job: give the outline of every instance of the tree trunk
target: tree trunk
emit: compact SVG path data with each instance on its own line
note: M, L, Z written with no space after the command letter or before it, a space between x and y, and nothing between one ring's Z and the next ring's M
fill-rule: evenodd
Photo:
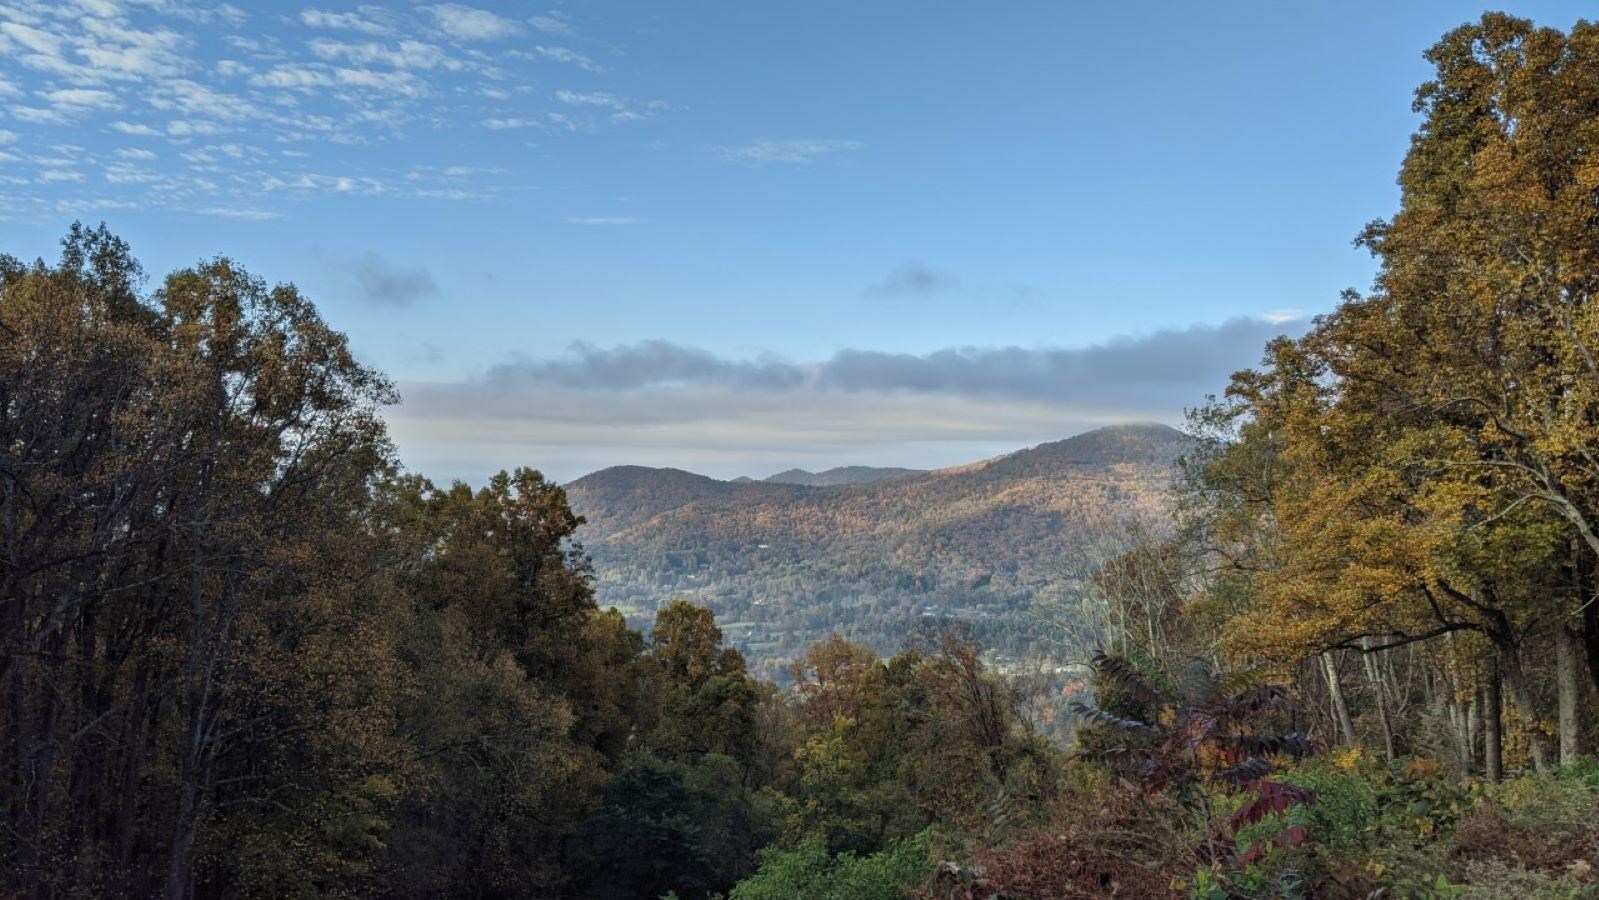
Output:
M1575 763L1579 752L1579 709L1581 688L1578 671L1580 650L1577 635L1563 626L1556 629L1556 675L1558 698L1558 724L1559 764L1565 766Z
M1464 737L1466 769L1468 773L1478 771L1477 762L1477 738L1482 707L1480 692L1474 695L1466 704Z
M1484 731L1484 772L1490 781L1498 782L1503 780L1502 747L1502 702L1498 666L1491 662L1486 685L1482 692L1481 702Z
M1476 770L1477 692L1468 699L1463 699L1464 692L1458 668L1458 658L1455 646L1455 633L1449 633L1446 638L1450 653L1444 665L1444 678L1449 693L1447 702L1457 747L1457 753L1465 773L1470 774Z
M1539 726L1537 712L1532 700L1531 692L1524 676L1515 644L1506 642L1500 643L1501 669L1504 684L1513 702L1525 723L1535 770L1540 773L1549 771L1551 754L1548 739Z
M1355 748L1358 743L1354 726L1348 707L1336 663L1330 651L1322 654L1323 669L1332 703L1335 720L1345 745L1350 748Z
M1393 733L1388 714L1385 693L1385 684L1377 667L1375 659L1369 651L1371 643L1369 638L1362 638L1362 662L1367 680L1373 692L1386 761L1392 762L1396 757Z

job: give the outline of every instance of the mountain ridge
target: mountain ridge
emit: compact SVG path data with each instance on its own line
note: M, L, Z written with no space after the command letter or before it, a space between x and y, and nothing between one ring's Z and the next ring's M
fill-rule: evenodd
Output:
M681 470L626 466L600 470L567 485L572 507L588 520L578 534L595 561L597 598L644 622L662 602L678 597L709 605L758 667L774 676L808 642L836 630L890 652L918 620L931 616L967 619L986 627L990 643L1022 652L1040 641L1032 607L1074 590L1066 562L1105 546L1132 521L1163 528L1175 460L1192 442L1178 430L1154 424L1103 428L969 464L855 483L822 486L762 481L722 481Z

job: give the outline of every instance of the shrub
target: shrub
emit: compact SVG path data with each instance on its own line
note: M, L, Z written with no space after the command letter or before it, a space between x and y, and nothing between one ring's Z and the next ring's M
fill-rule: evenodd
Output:
M1496 861L1557 874L1574 869L1586 877L1599 870L1599 793L1581 779L1532 775L1485 788L1482 800L1461 819L1454 832L1459 855L1467 861Z
M1183 812L1173 799L1161 795L1145 796L1118 790L1102 782L1084 787L1055 806L1049 825L1018 838L1006 847L978 853L984 879L982 896L1046 897L1064 900L1111 897L1139 898L1167 896L1175 879L1192 874L1200 862L1195 852L1196 836L1182 830Z
M927 881L933 869L929 849L934 834L930 829L877 853L861 857L848 852L830 856L819 841L808 841L791 850L769 848L760 852L760 865L756 874L735 886L729 900L900 900Z

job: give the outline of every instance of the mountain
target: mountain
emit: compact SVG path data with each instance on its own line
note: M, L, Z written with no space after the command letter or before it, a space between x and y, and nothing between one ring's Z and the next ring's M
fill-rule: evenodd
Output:
M892 652L921 619L949 617L970 621L989 644L1016 655L1042 655L1052 636L1040 620L1042 607L1072 599L1084 564L1113 543L1131 521L1163 526L1176 459L1191 445L1182 432L1159 424L1109 427L967 465L833 485L721 481L678 470L624 466L597 471L567 486L572 507L588 520L578 534L594 559L599 600L644 623L666 599L684 598L713 607L728 633L763 674L775 675L810 642L834 631Z
M911 475L922 474L924 470L888 467L844 466L815 473L802 469L794 468L766 477L765 482L825 487L865 483Z

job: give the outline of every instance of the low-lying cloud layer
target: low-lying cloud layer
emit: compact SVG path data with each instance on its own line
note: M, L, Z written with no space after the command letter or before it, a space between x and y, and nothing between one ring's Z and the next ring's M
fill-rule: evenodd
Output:
M466 382L402 384L405 403L389 417L409 463L432 474L475 478L501 467L532 463L563 479L612 464L676 465L720 476L759 472L768 465L813 464L947 465L1117 422L1151 420L1177 423L1184 410L1223 388L1231 372L1257 363L1267 339L1302 330L1304 321L1271 316L1159 331L1081 348L955 347L918 355L849 348L820 361L799 362L771 356L737 359L661 340L611 347L578 344L559 357L507 361Z

